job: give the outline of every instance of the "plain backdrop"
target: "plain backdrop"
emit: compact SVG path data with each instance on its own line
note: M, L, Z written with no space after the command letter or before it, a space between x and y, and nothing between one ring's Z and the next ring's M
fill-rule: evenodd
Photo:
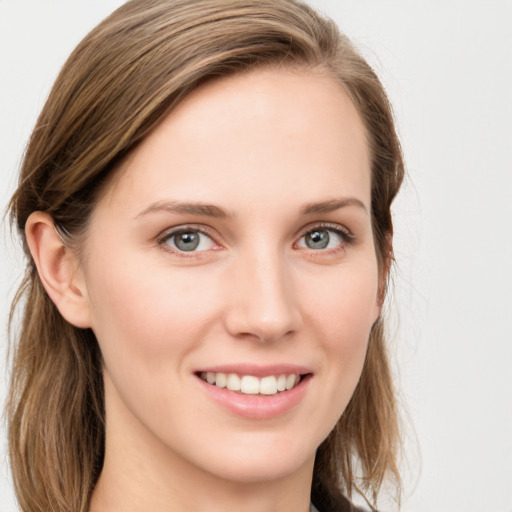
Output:
M396 217L395 247L397 264L389 310L393 340L391 346L405 419L404 512L512 512L512 0L316 0L311 3L332 17L355 42L380 75L393 102L407 162L409 177L394 209ZM123 2L118 0L0 0L0 206L3 211L16 182L15 177L27 138L57 72L72 49L92 27ZM9 304L21 275L21 251L11 240L4 222L0 243L0 402L5 398L7 375L5 356L7 345L6 326ZM0 512L16 511L5 453L5 427L0 428Z

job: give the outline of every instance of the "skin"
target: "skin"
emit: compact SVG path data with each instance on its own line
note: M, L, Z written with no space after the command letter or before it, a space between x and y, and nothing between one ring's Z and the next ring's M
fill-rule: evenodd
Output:
M46 289L66 319L77 326L93 328L103 353L107 419L105 464L91 503L91 511L239 511L309 511L309 496L315 452L346 407L361 374L370 329L380 313L379 278L370 215L370 160L363 123L348 97L334 80L317 70L266 69L205 84L185 99L123 164L94 211L80 258L61 244L47 215L35 212L27 224L28 241ZM283 414L264 419L243 418L225 409L209 397L195 373L201 368L236 363L302 365L312 374L301 401ZM180 227L205 230L198 250L180 253L168 231ZM224 218L197 213L180 213L162 205L179 201L207 203L227 212ZM308 248L306 234L317 229L331 238L327 249ZM335 200L346 201L333 211L303 213L304 206Z

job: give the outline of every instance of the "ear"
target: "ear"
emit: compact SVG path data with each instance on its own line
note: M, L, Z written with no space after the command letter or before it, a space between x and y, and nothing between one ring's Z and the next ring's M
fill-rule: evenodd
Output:
M26 223L25 230L26 240L39 275L41 281L47 293L65 319L74 326L81 328L90 328L90 314L88 297L82 270L76 255L62 240L56 230L54 220L50 215L38 211L31 214Z

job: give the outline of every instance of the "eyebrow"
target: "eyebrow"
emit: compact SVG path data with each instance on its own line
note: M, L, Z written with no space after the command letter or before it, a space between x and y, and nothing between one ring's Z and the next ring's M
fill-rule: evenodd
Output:
M135 219L150 213L165 211L171 213L195 215L224 219L235 215L216 205L204 203L196 202L166 201L159 201L152 204L137 215ZM355 206L361 208L364 212L368 214L368 210L364 203L356 198L341 198L312 203L307 203L300 208L300 215L309 215L332 212L348 206Z
M329 213L348 206L355 206L363 209L366 214L368 214L368 210L363 202L356 198L343 198L339 199L333 199L321 202L315 203L309 203L305 205L299 210L302 215L309 215L323 213Z
M160 201L152 204L147 208L142 211L135 217L136 219L149 213L165 211L172 213L195 215L219 218L226 218L232 216L227 211L220 207L215 205L196 202L166 201Z

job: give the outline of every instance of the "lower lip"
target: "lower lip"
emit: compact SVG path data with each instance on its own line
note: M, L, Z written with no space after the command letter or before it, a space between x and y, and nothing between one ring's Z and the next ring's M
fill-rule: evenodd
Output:
M304 397L311 379L312 375L305 375L301 380L294 388L271 395L249 395L236 392L207 383L199 377L196 377L205 392L216 402L235 415L250 419L267 419L279 416L287 412L299 404Z

